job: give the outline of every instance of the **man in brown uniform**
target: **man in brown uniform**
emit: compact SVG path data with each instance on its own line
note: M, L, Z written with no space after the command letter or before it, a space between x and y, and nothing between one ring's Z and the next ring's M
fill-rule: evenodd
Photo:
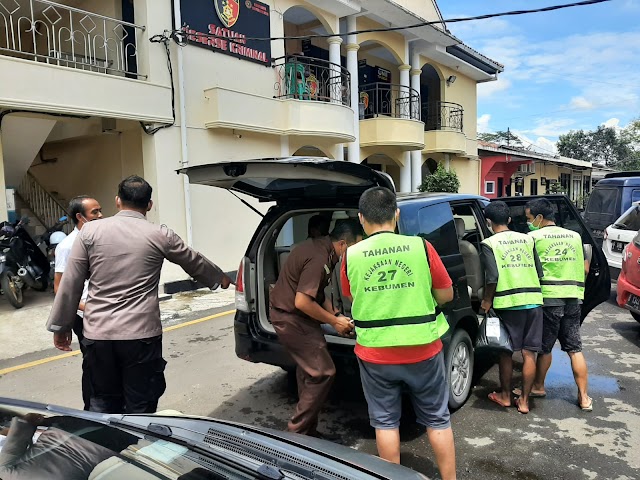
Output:
M347 247L357 242L362 236L360 225L354 220L339 222L329 236L308 239L296 247L288 257L270 296L271 310L270 318L280 341L296 363L299 400L295 412L288 425L288 431L315 436L322 436L317 432L318 414L331 388L337 370L328 351L321 324L331 324L340 335L349 335L353 329L350 319L336 311L324 294L333 270L339 259L346 251Z
M190 275L210 288L227 288L232 281L220 269L203 256L185 245L181 238L165 226L155 225L146 220L146 214L152 207L152 187L141 177L131 176L120 183L116 200L119 213L111 218L85 224L73 245L47 324L47 329L54 333L54 344L60 350L70 350L71 332L85 280L89 279L88 300L86 304L83 327L85 353L82 367L88 372L91 385L90 410L105 413L153 413L166 387L164 373L166 363L162 356L162 336L158 292L161 269L165 259L180 266Z

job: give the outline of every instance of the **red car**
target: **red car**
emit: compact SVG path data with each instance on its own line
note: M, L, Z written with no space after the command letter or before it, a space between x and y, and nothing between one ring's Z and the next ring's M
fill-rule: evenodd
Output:
M617 288L617 302L620 306L629 310L634 319L640 322L640 232L634 237L633 241L626 246L623 252L622 265L621 273L618 279Z

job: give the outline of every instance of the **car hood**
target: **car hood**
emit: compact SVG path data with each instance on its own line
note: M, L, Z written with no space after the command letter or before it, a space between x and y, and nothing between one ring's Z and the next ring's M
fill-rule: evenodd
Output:
M191 184L214 186L243 193L263 201L275 201L279 202L313 198L311 199L358 197L368 188L382 186L396 191L392 179L386 173L375 171L365 165L316 157L288 157L215 163L179 169L178 172L188 175Z

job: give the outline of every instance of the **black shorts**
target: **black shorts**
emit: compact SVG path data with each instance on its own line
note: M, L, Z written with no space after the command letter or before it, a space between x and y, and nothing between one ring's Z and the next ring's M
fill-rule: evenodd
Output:
M582 347L580 329L581 307L578 303L573 305L555 306L549 306L543 307L543 330L542 353L547 354L551 353L556 340L559 340L562 350L568 353L576 353L582 351Z
M542 307L533 308L520 310L496 310L511 338L513 349L515 351L526 350L538 353L541 349L543 330L543 316Z

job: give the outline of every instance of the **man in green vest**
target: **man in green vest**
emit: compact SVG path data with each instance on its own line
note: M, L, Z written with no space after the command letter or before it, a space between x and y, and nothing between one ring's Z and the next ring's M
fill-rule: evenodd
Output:
M561 349L569 355L574 377L578 390L577 403L582 410L589 411L593 410L593 400L587 395L588 372L587 365L583 354L580 331L581 321L581 303L584 298L585 276L589 269L589 261L585 260L584 247L579 233L556 226L553 205L547 199L537 199L526 205L525 212L538 255L542 264L544 276L541 282L544 302L543 309L543 325L542 352L537 359L537 369L531 396L546 397L544 385L545 379L552 362L552 350L556 340L560 341Z
M481 308L486 312L492 306L501 319L511 338L513 350L522 352L523 360L523 382L522 395L516 399L516 405L519 412L525 414L529 412L529 397L534 379L536 366L536 353L540 351L542 340L542 306L543 301L539 277L542 277L542 267L535 251L533 239L527 235L509 230L508 225L511 221L509 208L505 202L497 201L490 203L485 209L485 216L494 235L484 240L481 247L485 271L485 286ZM513 366L512 353L501 353L499 367L501 391L489 393L489 399L505 408L511 406L511 386Z
M357 336L355 351L359 364L363 388L368 405L371 426L375 428L377 446L380 457L394 463L400 463L400 443L399 428L401 413L401 396L404 385L409 388L418 422L425 426L443 480L455 479L455 449L448 408L448 393L441 338L448 330L448 322L438 307L453 299L452 282L439 256L431 244L419 237L404 236L395 233L399 211L394 193L387 188L375 187L364 192L359 201L359 219L368 238L348 248L341 270L341 282L344 296L352 298L352 316Z

